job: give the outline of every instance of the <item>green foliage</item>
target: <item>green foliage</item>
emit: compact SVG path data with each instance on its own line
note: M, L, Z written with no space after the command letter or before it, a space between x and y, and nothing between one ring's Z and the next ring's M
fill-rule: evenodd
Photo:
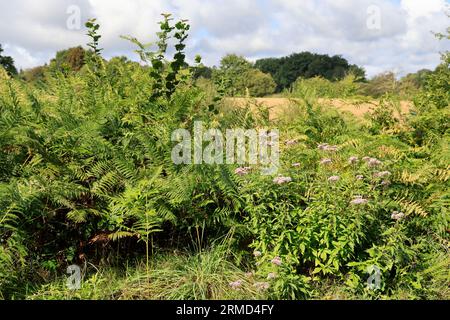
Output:
M262 97L274 93L276 86L274 81L271 76L260 71L255 69L251 69L243 74L242 85L246 90L251 97Z
M14 65L14 61L12 57L8 56L3 56L2 53L4 51L0 43L0 66L3 67L10 76L17 75L17 73L18 73L16 68Z
M320 77L316 77L307 79L299 78L293 83L292 88L288 93L288 97L299 98L304 96L307 92L321 98L348 98L356 96L358 94L359 86L356 76L350 74L341 80L333 82L326 79Z
M71 48L66 50L58 51L55 58L51 60L48 67L49 71L54 72L59 72L66 75L70 72L76 72L80 71L85 64L86 57L89 53L80 46L77 47ZM34 73L42 71L40 69L36 69Z
M184 50L186 46L185 42L187 38L190 27L186 20L181 20L172 25L173 20L170 14L162 14L164 20L159 23L161 31L157 33L159 39L157 43L158 50L155 52L147 50L151 45L142 43L134 37L123 37L139 47L136 51L139 55L142 62L150 65L150 77L154 80L153 89L153 93L150 99L155 100L164 96L168 99L174 93L177 86L186 82L190 78L190 73L186 63ZM176 42L174 45L175 52L171 61L167 61L165 56L168 49L169 43L173 38Z
M244 57L233 54L229 54L222 58L219 68L213 70L212 78L217 84L222 86L228 96L243 96L260 97L268 95L275 91L276 84L270 75L253 68L252 64L245 59Z
M40 66L36 67L24 70L20 73L20 77L25 81L27 82L36 83L41 82L45 80L45 73L47 72L48 68L47 66Z
M99 48L99 39L102 37L98 33L100 26L96 21L96 19L91 19L87 21L85 25L88 30L87 34L91 40L91 41L88 45L93 51L95 55L99 55L103 49Z
M331 57L327 55L323 55L306 52L301 53L294 53L287 57L262 59L256 61L255 66L263 72L271 74L277 85L277 90L281 91L285 89L290 89L291 85L299 78L308 78L321 77L331 81L343 79L347 74L352 73L359 79L362 80L366 77L364 70L354 65L350 65L345 59L339 56L335 56Z

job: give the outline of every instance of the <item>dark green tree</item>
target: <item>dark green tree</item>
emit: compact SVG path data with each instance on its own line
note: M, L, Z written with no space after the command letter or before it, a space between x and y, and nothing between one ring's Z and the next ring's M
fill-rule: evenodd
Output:
M1 44L0 45L0 65L6 70L9 75L17 75L17 70L14 64L14 60L12 57L8 56L3 56L2 53L4 51Z
M355 65L350 65L347 60L340 56L332 56L303 52L292 54L286 57L261 59L256 61L255 66L263 72L271 74L277 85L277 92L289 87L299 78L306 78L321 77L332 81L342 80L347 74L352 73L360 80L365 80L365 71L361 68Z
M209 67L202 64L201 64L198 66L192 67L192 74L194 79L203 78L207 79L211 79L212 77L213 69Z
M226 94L231 96L240 95L244 94L245 89L243 89L242 84L243 79L242 78L245 73L252 69L252 64L243 57L235 54L228 54L221 59L220 63L219 68L213 70L213 80L218 83L225 88Z

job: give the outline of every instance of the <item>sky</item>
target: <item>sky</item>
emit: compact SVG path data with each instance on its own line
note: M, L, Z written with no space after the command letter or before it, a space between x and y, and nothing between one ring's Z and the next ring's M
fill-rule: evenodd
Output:
M285 56L295 52L309 51L322 54L341 55L350 62L364 67L369 77L390 70L401 76L424 68L434 69L440 60L440 53L450 49L449 41L437 41L432 32L443 32L450 24L450 18L445 14L450 12L450 0L206 0L34 0L0 0L0 42L5 50L5 54L13 57L18 68L24 69L44 64L55 56L56 51L90 42L83 24L87 19L95 17L101 26L100 47L104 48L103 55L108 58L122 54L138 62L138 56L133 52L134 46L119 36L130 35L145 43L155 42L161 13L172 13L175 19L189 19L191 27L187 50L188 61L192 61L198 53L205 65L217 65L224 54L235 53L244 56L252 61L260 58Z

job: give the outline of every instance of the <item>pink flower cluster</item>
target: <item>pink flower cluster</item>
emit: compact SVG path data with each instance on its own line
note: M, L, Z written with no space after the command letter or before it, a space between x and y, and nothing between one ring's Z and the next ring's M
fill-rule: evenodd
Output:
M336 182L340 180L340 177L338 176L330 176L328 179L329 182Z
M362 196L358 196L350 202L353 205L363 205L367 204L368 200L361 197Z
M282 264L282 261L280 257L278 256L274 258L271 260L271 263L276 265L279 266Z
M391 174L391 172L387 171L381 171L383 172L378 172L374 173L374 177L377 178L382 178L388 176L392 175Z
M327 143L323 143L318 145L318 149L325 151L336 152L338 149L338 147L334 145L330 145Z
M391 219L399 221L398 220L404 219L405 215L403 212L395 211L391 214Z
M285 145L289 146L294 145L298 143L298 140L296 139L289 139L291 140L286 140L285 143Z
M243 176L241 175L247 175L251 169L251 167L240 167L235 169L235 174Z
M232 289L237 290L241 287L242 283L242 280L236 280L238 281L230 282L229 284Z
M277 274L273 272L272 272L268 274L267 279L270 280L275 279L277 276Z
M331 164L332 162L332 160L328 158L324 158L326 159L322 159L320 162L320 164L326 165L327 164Z
M266 290L270 287L269 283L265 282L256 282L254 285L258 291L261 291Z
M381 165L382 163L381 161L375 158L367 157L368 156L364 157L361 159L367 163L369 167L375 167Z
M292 180L292 178L290 177L279 176L273 179L273 183L279 184L279 185L293 181Z
M359 158L355 156L351 156L353 157L350 157L348 161L349 161L350 164L354 164L358 162L359 160Z

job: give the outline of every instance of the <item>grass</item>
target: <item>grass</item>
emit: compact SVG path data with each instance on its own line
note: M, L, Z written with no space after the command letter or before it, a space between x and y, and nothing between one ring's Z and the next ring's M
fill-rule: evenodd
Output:
M231 262L231 251L223 243L203 251L194 253L181 252L159 253L152 257L149 273L147 272L145 260L129 266L124 270L108 268L103 270L93 269L89 270L83 280L81 290L71 290L67 289L64 277L50 284L43 285L27 296L27 299L36 300L98 299L103 300L143 299L158 300L186 300L211 299L215 300L224 299L267 299L265 292L258 291L254 284L257 279L248 274ZM240 281L242 285L237 289L230 288L230 282Z

